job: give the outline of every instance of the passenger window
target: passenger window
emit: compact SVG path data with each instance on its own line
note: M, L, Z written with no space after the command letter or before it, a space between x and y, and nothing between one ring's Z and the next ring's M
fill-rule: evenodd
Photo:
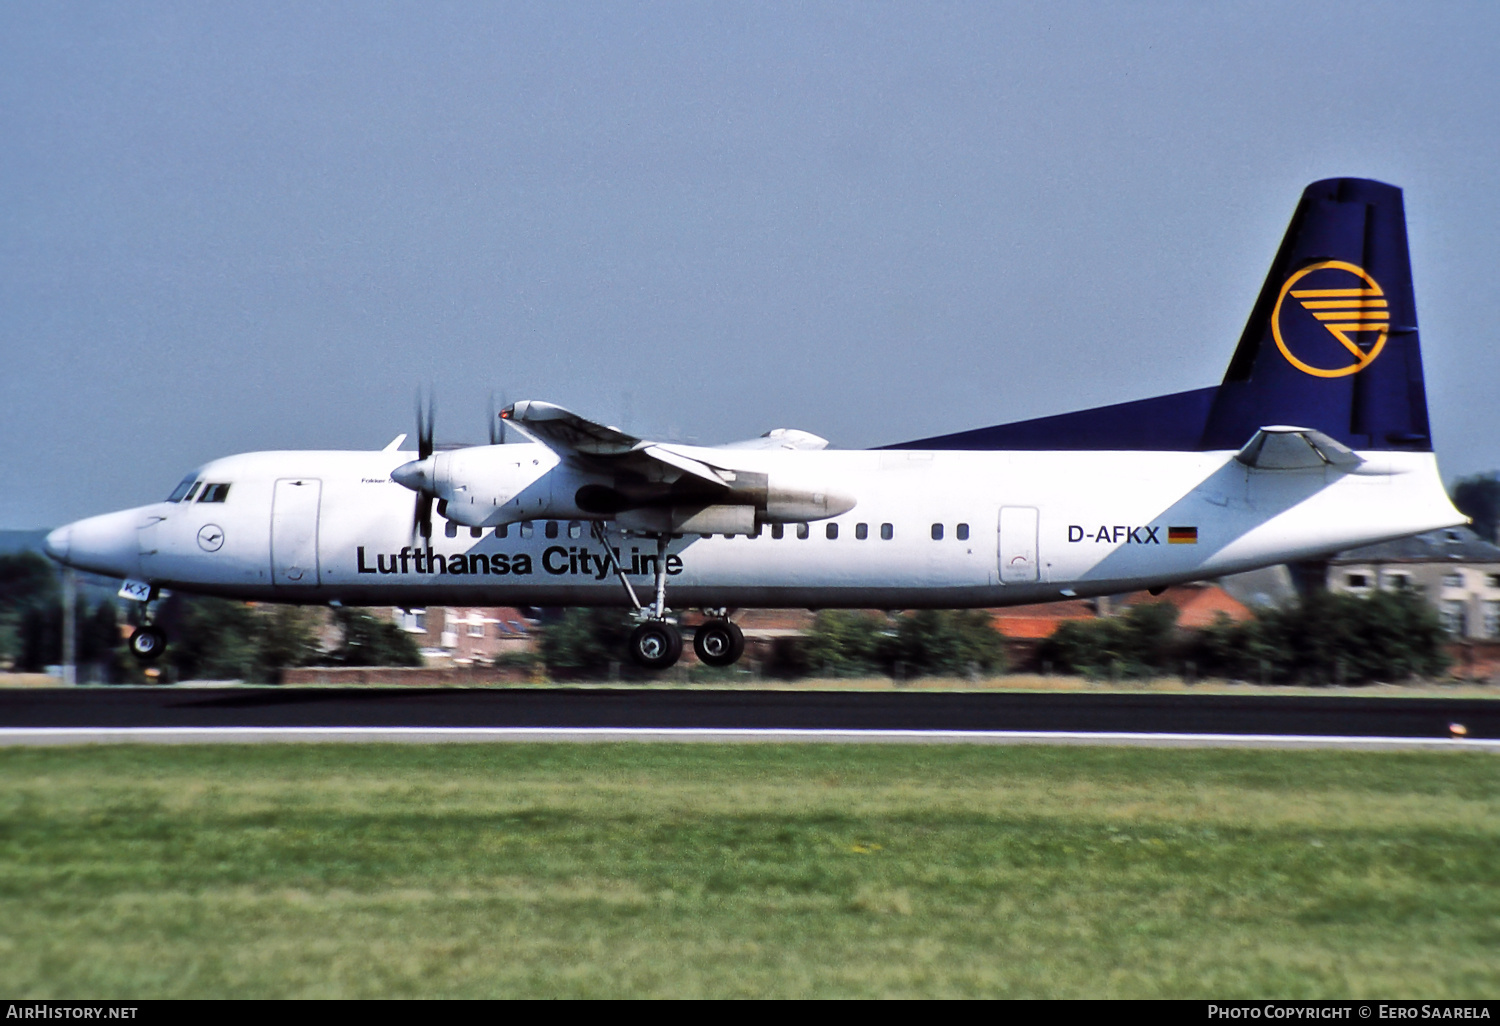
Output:
M826 526L825 533L828 540L837 540L839 533L839 528L837 523L830 522Z
M775 524L772 528L772 538L778 540L782 539L784 536L784 525L780 524Z
M865 523L857 523L855 529L855 536L857 540L866 540L868 537L868 525Z
M885 523L881 525L881 531L880 531L882 540L892 540L894 535L893 526L891 523Z
M582 532L582 527L581 522L573 521L568 522L567 534L570 539L576 539L581 538Z
M556 539L559 534L559 527L557 521L547 521L545 525L544 532L547 539Z
M529 539L533 537L534 531L534 522L524 522L520 525L519 534L522 539Z
M961 541L967 541L969 538L969 525L965 523L959 523L956 528L956 538Z
M934 523L931 527L931 536L932 540L939 541L943 539L944 533L944 526L940 523Z
M504 538L508 537L508 525L503 524L498 526L494 530L494 536L498 538Z
M797 524L796 534L798 539L805 540L809 537L810 533L809 525L806 522Z
M197 501L201 503L222 503L226 501L231 485L227 483L205 484L200 496Z

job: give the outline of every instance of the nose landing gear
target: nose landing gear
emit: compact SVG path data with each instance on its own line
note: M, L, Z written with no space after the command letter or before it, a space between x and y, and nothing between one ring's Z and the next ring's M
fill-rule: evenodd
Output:
M145 663L153 662L161 656L167 645L165 634L159 628L146 624L137 628L128 641L129 650L138 661Z
M127 646L138 662L149 663L158 659L167 648L167 639L165 633L155 625L155 605L159 597L158 590L153 584L134 580L126 580L120 591L120 597L140 604L139 625L128 639Z

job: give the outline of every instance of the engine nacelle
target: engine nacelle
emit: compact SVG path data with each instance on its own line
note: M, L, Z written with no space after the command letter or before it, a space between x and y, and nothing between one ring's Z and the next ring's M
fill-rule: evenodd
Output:
M787 481L772 476L768 483L764 507L759 519L766 523L791 523L821 520L838 516L853 509L858 502L854 497L829 490L820 485Z
M394 470L392 477L407 487L430 494L442 502L438 513L449 520L468 527L488 527L540 519L616 520L624 529L646 533L752 533L758 525L806 522L832 518L853 509L857 500L817 483L748 471L726 472L724 485L705 484L686 474L673 481L648 482L592 472L561 461L548 447L534 444L473 446L434 453L428 460L414 461Z
M421 462L406 465L421 468L416 483L444 502L442 514L447 519L466 526L477 527L548 517L551 495L549 477L559 463L558 458L544 446L533 444L515 444L471 447L435 453L423 468Z

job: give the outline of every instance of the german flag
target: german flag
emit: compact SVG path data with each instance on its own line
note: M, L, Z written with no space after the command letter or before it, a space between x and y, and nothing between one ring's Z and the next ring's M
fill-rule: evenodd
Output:
M1168 526L1168 544L1196 544L1198 540L1198 530L1196 526Z

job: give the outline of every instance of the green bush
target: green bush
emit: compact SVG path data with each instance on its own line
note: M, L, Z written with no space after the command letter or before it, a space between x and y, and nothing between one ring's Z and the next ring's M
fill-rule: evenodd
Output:
M1176 609L1167 603L1142 603L1113 618L1065 623L1040 646L1039 657L1063 671L1093 676L1141 677L1182 672L1189 661L1204 675L1292 684L1323 684L1395 681L1443 673L1448 662L1444 647L1446 637L1434 612L1417 594L1409 592L1378 593L1367 598L1318 591L1287 608L1259 610L1253 620L1237 624L1222 616L1211 626L1191 633L1175 629Z
M1038 647L1038 658L1062 671L1096 677L1116 677L1139 678L1170 672L1178 664L1181 646L1176 629L1177 609L1168 602L1135 604L1120 616L1087 621L1071 621L1063 624Z
M795 653L784 659L784 675L867 676L878 672L901 677L1003 672L1007 663L1003 636L995 629L988 614L979 610L924 610L891 619L864 611L822 611Z
M1500 474L1492 471L1458 480L1453 487L1452 494L1454 505L1463 513L1473 519L1475 531L1488 541L1495 540L1497 527L1500 523Z
M561 616L543 626L539 648L542 660L553 677L569 679L603 679L626 660L626 647L634 624L627 614L617 609L572 608L563 611Z
M885 616L865 611L830 610L819 613L791 662L798 675L811 674L830 677L861 677L883 672L884 655L882 650L891 631Z
M60 661L61 645L61 619L59 589L56 570L48 560L33 551L0 555L0 661L12 663L17 670L38 672L46 665Z
M1007 664L1003 635L994 627L989 614L981 610L923 610L897 619L896 635L884 645L884 665L894 674L901 676L941 675L946 676L962 676L977 672L991 674L1004 672Z
M1434 610L1415 592L1380 592L1367 597L1313 592L1291 607L1258 611L1255 620L1241 624L1219 623L1198 634L1190 650L1201 670L1210 674L1279 683L1327 684L1393 681L1440 675L1450 663L1444 647L1447 637Z
M422 666L420 650L411 635L392 622L372 615L361 609L336 609L335 620L342 632L341 646L320 662L351 666Z
M396 625L360 609L338 608L332 616L341 633L340 646L326 653L320 646L319 631L325 614L321 608L270 604L258 605L216 598L181 596L170 599L171 609L163 609L162 617L170 638L166 659L175 679L235 679L258 683L280 683L285 669L308 665L387 666L421 666L421 655L411 637Z

